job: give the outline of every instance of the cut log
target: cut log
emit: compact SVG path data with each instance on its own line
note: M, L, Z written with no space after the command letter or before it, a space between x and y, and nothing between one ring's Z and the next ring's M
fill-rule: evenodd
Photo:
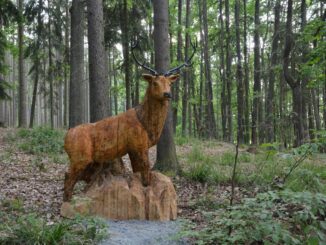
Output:
M151 172L151 186L143 187L140 174L135 173L130 176L99 175L96 180L88 188L83 195L74 196L71 202L63 202L61 209L61 215L70 218L74 217L76 214L97 216L110 219L119 220L129 220L133 219L140 220L151 220L162 221L175 220L177 216L177 196L172 182L170 178L158 172Z

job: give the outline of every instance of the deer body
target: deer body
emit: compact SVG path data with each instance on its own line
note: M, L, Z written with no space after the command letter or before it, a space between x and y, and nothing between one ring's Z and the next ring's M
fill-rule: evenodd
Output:
M150 181L150 164L148 154L148 149L157 143L161 134L167 114L169 103L168 99L171 97L170 90L171 83L178 79L178 75L172 75L168 77L162 76L158 76L144 75L144 79L149 83L143 103L135 108L130 109L125 112L113 117L106 118L95 123L83 124L69 130L65 138L65 148L70 160L70 166L69 171L66 175L64 189L64 201L69 201L72 196L73 189L77 181L83 179L83 176L87 176L86 172L89 166L98 164L100 165L109 164L110 161L128 154L130 158L133 172L141 172L142 180L144 185L149 185Z

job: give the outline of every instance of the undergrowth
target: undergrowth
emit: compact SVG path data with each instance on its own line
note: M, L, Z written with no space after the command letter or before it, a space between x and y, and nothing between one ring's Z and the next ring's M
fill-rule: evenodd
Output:
M205 220L207 225L203 229L195 231L191 223L182 234L184 236L196 238L196 244L304 244L326 244L326 196L322 194L315 194L308 192L294 192L287 190L282 191L271 191L259 194L254 198L243 199L241 203L228 208L222 208L209 212L205 213Z
M0 244L6 245L35 244L47 244L51 245L58 244L96 244L107 237L107 227L104 221L96 218L78 217L74 219L67 219L61 220L53 224L47 224L45 220L35 214L16 215L1 211L0 214Z
M64 136L65 132L62 130L53 129L46 127L39 127L31 129L20 129L15 133L8 135L7 138L10 142L17 144L18 148L23 151L27 153L36 154L60 154L64 152L63 146L64 144Z

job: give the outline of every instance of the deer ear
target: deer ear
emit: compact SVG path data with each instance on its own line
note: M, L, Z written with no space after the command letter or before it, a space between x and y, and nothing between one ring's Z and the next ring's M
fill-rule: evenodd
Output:
M168 78L172 84L173 83L178 79L179 79L179 74L173 74L175 75L170 75Z
M155 77L149 74L142 74L143 79L149 83L151 83L153 80L154 78Z

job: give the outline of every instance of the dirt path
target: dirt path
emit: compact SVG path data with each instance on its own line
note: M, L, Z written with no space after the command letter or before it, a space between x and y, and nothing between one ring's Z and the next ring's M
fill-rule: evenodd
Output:
M101 245L161 245L179 245L188 244L186 240L179 240L175 237L181 226L182 225L178 222L173 221L167 222L137 221L108 221L109 228L109 232L110 238L102 242Z

